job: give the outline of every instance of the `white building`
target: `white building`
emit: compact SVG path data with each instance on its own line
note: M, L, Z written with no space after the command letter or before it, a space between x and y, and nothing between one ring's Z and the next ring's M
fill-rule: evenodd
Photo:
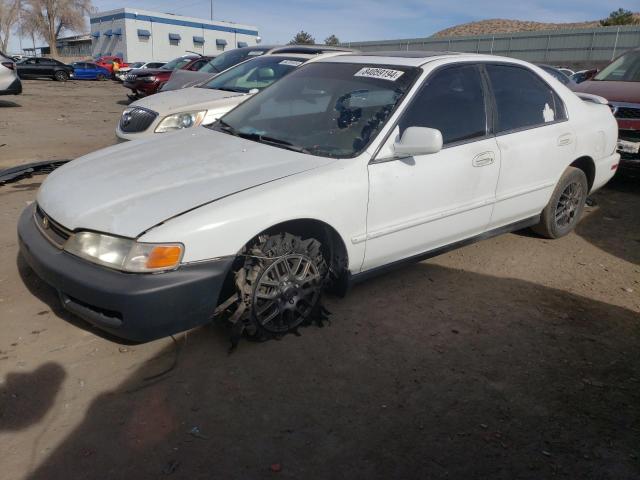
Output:
M191 17L187 17L128 8L124 8L92 14L90 18L92 45L92 56L113 55L122 57L126 62L143 61L168 61L190 51L208 55L217 55L223 51L239 47L254 45L260 41L256 27L221 21L212 21Z

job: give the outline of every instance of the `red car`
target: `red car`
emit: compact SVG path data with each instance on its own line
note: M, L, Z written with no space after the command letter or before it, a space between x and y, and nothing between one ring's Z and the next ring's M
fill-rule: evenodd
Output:
M213 57L194 55L187 55L177 58L167 63L160 68L156 69L142 69L132 70L124 79L123 85L133 91L127 96L132 100L151 95L158 92L161 87L168 81L171 75L174 70L186 70L197 71L210 61Z
M623 155L621 165L630 165L640 166L640 49L636 49L627 52L616 59L591 79L579 84L575 91L598 95L607 99L619 125L619 134L618 149Z
M104 56L100 57L93 62L97 65L108 70L112 76L113 74L113 65L116 60L119 63L120 67L128 67L128 64L124 62L122 58L115 56Z

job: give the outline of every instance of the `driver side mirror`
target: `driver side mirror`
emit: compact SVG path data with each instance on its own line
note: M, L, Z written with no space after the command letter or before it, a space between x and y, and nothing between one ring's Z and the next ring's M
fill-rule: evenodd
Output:
M408 127L404 132L400 140L394 143L394 152L397 157L402 157L423 155L436 153L443 149L443 139L440 130L424 127Z

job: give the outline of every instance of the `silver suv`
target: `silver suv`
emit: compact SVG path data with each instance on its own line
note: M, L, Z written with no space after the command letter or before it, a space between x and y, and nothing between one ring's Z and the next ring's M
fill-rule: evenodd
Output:
M22 85L16 71L15 61L2 52L0 52L0 95L17 95L22 93Z

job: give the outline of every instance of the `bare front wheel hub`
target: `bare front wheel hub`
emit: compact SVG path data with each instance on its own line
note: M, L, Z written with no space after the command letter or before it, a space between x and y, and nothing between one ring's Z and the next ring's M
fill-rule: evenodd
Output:
M299 254L290 254L278 258L264 271L258 280L254 295L254 314L259 324L272 333L282 333L298 326L307 318L319 297L321 289L321 276L317 267L311 259L305 255Z

